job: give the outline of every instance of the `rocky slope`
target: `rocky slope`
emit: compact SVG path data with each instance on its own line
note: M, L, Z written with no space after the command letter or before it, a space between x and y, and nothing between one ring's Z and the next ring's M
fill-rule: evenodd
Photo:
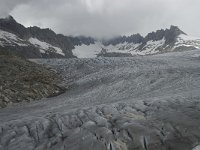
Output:
M49 70L44 67L31 62L17 56L13 55L6 51L2 50L0 50L0 108L5 107L11 104L16 103L23 102L21 101L28 102L40 99L44 97L52 96L57 95L65 91L65 88L60 85L62 80L61 81L62 78L57 74L53 71Z

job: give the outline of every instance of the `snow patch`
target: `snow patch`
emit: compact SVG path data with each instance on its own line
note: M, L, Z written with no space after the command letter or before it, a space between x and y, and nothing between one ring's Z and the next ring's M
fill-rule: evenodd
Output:
M14 34L1 30L0 31L0 45L3 46L11 45L14 46L16 45L21 46L27 46L29 45L24 43L27 42L18 37Z
M72 50L73 54L79 58L92 58L96 57L97 54L101 52L102 48L102 44L99 42L95 42L95 44L86 45L84 44L77 46L74 47L76 48Z
M179 47L193 47L197 49L199 49L200 47L200 38L196 37L189 36L187 35L182 34L177 37L177 42L175 44L174 49L175 49Z
M162 39L157 41L152 41L152 40L147 42L144 48L143 47L143 51L141 51L141 54L145 55L146 54L154 54L159 52L158 48L162 47L165 43L165 38Z
M61 55L65 56L65 55L62 50L63 49L57 48L59 47L52 46L52 45L45 42L43 42L39 40L36 38L31 38L30 37L29 42L39 48L41 53L45 53L49 51L57 53Z
M104 45L100 42L95 42L95 44L85 45L84 44L77 46L74 47L76 48L72 50L74 55L78 57L79 58L95 58L97 54L99 54L101 52L102 48L107 50L108 53L116 52L117 53L132 53L132 51L135 55L134 51L140 46L140 42L139 44L129 43L126 42L115 45L110 45L106 46Z

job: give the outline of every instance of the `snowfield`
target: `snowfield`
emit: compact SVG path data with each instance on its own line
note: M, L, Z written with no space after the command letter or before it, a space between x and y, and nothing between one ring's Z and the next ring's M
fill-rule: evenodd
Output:
M186 47L191 47L192 46L196 48L196 49L200 49L200 38L196 37L189 36L187 35L182 34L178 36L180 37L177 38L177 43L176 41L174 48L175 49L179 47L185 46Z
M95 58L97 54L101 51L102 44L99 42L95 42L95 44L86 45L84 44L76 46L75 45L75 49L72 50L73 54L79 58Z
M26 42L26 41L23 40L19 38L19 37L14 34L1 30L0 31L0 46L4 46L11 45L16 46L14 45L23 46L28 46Z
M29 42L39 48L41 53L45 53L52 50L54 52L61 55L65 56L65 55L62 50L63 49L57 48L59 47L52 46L52 45L45 42L43 42L39 40L36 38L31 38L30 37Z
M0 150L20 150L24 149L29 150L35 149L40 150L46 149L55 150L129 150L198 150L200 142L200 59L200 50L191 50L192 51L166 53L152 56L138 56L126 58L94 58L72 59L36 59L32 61L46 65L55 70L63 76L69 88L67 92L59 96L45 99L27 104L26 103L8 107L0 110Z
M109 53L117 52L115 53L130 53L133 55L144 55L155 54L159 52L159 51L155 49L157 49L162 46L164 45L165 40L163 39L159 41L148 41L146 45L142 51L138 50L138 48L141 44L142 43L136 44L132 43L128 43L126 42L115 45L110 45L106 46L104 45L100 42L95 42L95 44L85 45L84 44L76 46L75 47L72 51L74 55L78 57L79 58L94 58L101 52L102 48L105 49Z

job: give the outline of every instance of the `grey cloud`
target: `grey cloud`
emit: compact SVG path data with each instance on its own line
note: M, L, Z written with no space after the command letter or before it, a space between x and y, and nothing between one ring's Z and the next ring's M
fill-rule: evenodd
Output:
M178 26L187 33L196 36L200 36L200 31L198 31L200 24L200 12L199 8L200 4L200 0L129 0L61 0L30 0L26 1L20 0L12 0L8 2L3 2L6 8L4 12L0 10L0 15L5 14L6 11L15 17L17 21L27 26L31 26L36 25L42 27L50 27L58 33L62 33L68 35L82 35L102 37L135 33L142 33L143 35L151 31L162 28L167 28L172 24ZM2 5L0 7L4 8Z
M6 17L10 12L11 11L18 5L24 3L28 2L28 0L0 0L0 17Z

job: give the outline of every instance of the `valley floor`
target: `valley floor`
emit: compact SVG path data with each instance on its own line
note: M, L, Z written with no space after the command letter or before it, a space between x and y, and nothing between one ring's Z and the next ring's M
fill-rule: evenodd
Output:
M0 110L0 150L13 150L32 149L41 150L45 149L56 150L62 149L71 150L102 150L106 149L111 150L127 150L125 149L138 150L196 150L200 149L200 68L200 50L192 50L194 51L176 52L151 56L138 56L126 58L104 58L82 59L43 59L31 60L39 63L44 64L60 73L65 78L65 84L70 85L68 92L56 97L43 99L39 101L12 106Z

